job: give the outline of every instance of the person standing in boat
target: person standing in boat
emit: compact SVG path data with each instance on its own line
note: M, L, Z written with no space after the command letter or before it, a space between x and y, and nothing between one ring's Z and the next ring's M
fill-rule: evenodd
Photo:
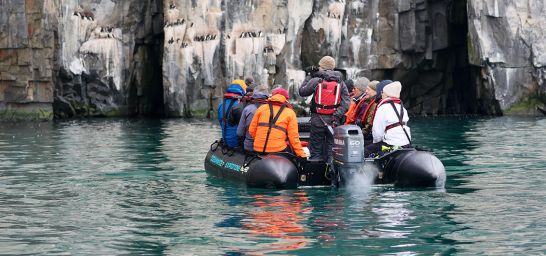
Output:
M240 121L239 122L237 130L237 136L239 137L240 141L244 141L243 146L245 151L254 151L254 141L248 130L255 113L257 109L267 101L269 94L267 85L257 85L254 89L251 102L243 109Z
M406 125L409 120L407 111L404 107L400 99L400 94L402 87L401 83L397 81L387 84L382 90L382 99L378 104L377 110L373 122L372 130L373 138L373 143L365 147L365 155L376 154L382 151L383 147L393 148L394 147L406 147L411 146L411 135L409 126Z
M289 152L286 141L288 140L293 151L297 156L303 158L307 157L299 139L298 122L294 111L288 101L289 96L288 91L282 88L277 88L272 91L272 95L267 102L257 109L249 127L248 132L254 140L254 151L263 153L282 152Z
M218 114L218 120L220 124L222 131L222 144L231 148L235 148L239 146L239 141L237 135L237 126L239 122L240 113L239 114L235 113L234 109L240 102L241 97L245 94L245 92L242 86L238 84L233 83L227 87L226 94L224 94L223 101L219 104L217 112ZM234 117L237 114L239 118ZM234 120L237 119L237 122Z
M345 116L345 120L344 124L348 125L351 124L355 124L357 120L359 120L362 116L366 107L368 104L367 100L368 96L366 92L370 82L365 76L360 78L356 79L356 81L350 94L352 95L350 105L348 110Z
M246 77L244 81L247 86L247 92L249 88L255 88L253 87L257 86L253 78L251 77Z
M350 104L349 94L345 84L342 79L342 75L339 71L335 71L335 60L330 56L325 56L319 62L319 70L312 75L310 71L299 89L299 94L303 97L314 95L311 105L311 115L310 124L311 122L309 149L310 151L310 158L314 160L323 160L330 161L332 158L333 136L329 131L328 126L337 126L341 121Z

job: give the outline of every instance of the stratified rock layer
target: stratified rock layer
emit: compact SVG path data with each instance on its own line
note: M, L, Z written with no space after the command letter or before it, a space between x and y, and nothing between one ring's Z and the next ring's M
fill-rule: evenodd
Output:
M535 105L545 98L544 67L546 60L544 2L539 0L519 1L479 0L395 0L258 0L236 1L153 0L135 1L107 0L0 0L0 115L4 118L29 117L47 118L78 116L146 115L191 116L195 114L213 113L225 88L233 79L252 77L259 83L278 84L290 89L293 98L297 100L296 89L304 78L303 68L317 63L323 55L332 55L347 79L365 75L372 79L400 80L403 84L402 98L411 113L423 115L450 114L500 114L508 112L534 114Z

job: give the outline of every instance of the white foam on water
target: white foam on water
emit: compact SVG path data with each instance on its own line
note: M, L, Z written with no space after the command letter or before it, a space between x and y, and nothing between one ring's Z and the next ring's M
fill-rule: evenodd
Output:
M379 170L373 165L364 165L359 169L357 173L354 174L352 179L346 181L346 189L351 193L358 193L367 192L371 191L373 185L376 177Z

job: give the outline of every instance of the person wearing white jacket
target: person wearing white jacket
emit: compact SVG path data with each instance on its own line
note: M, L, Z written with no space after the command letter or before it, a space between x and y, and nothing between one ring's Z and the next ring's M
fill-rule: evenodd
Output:
M393 146L397 146L406 147L411 145L411 137L410 128L406 125L409 120L407 110L402 105L400 98L400 94L402 86L400 82L396 81L385 86L382 91L381 95L382 99L379 104L373 120L372 132L373 138L373 143L367 146L365 150L367 156L373 153L376 154L381 151L382 146L392 147Z

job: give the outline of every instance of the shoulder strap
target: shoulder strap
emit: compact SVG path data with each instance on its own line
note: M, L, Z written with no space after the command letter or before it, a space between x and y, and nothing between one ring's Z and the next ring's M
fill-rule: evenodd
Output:
M411 145L411 140L407 132L404 128L403 118L404 114L404 108L402 104L402 102L400 102L401 109L401 113L399 113L395 106L394 100L389 102L390 103L394 110L399 120L398 124L400 125L404 132L408 140L410 145Z
M287 106L284 104L282 105L279 110L275 116L273 116L273 105L270 103L268 103L269 111L270 112L268 129L265 141L263 148L262 153L265 153L272 127L274 126L280 116L280 115L285 108Z
M234 104L236 100L232 99L229 104L228 108L226 110L225 105L225 101L224 99L223 110L224 110L223 113L223 121L225 126L227 123L227 116L231 111Z

